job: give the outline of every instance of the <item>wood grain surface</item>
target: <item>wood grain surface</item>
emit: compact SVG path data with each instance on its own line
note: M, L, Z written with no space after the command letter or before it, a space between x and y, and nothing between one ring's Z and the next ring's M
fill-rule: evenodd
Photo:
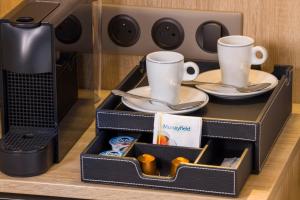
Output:
M133 200L137 199L150 200L164 199L165 200L180 200L184 199L195 200L210 200L233 199L219 196L174 192L118 186L98 184L90 184L81 182L80 175L80 162L79 157L84 148L88 145L95 136L95 124L92 124L90 127L76 144L61 162L52 166L48 172L39 176L27 178L18 178L10 177L0 173L0 193L9 193L65 197L83 199L120 200L128 199ZM234 199L251 200L297 200L300 195L300 140L300 104L294 104L293 112L282 133L273 148L267 160L263 169L259 175L250 175L238 198ZM110 91L102 91L101 95L103 99Z
M21 0L0 0L0 17L2 17L6 14L13 8L21 2L23 1Z
M290 0L286 1L278 0L205 0L103 0L103 3L122 5L152 7L171 8L216 11L231 11L242 12L244 17L244 34L255 38L257 44L264 46L268 49L269 54L269 58L266 64L264 64L264 70L271 72L274 64L291 64L295 66L294 87L294 102L300 103L300 92L296 89L300 87L300 43L300 0ZM104 54L102 58L102 87L105 89L110 89L116 86L123 77L139 62L140 56L112 55ZM6 13L22 0L0 0L0 17Z

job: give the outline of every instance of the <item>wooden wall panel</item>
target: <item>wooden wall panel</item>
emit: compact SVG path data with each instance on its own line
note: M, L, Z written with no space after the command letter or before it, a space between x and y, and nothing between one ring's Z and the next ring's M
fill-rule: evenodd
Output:
M2 17L8 12L22 1L23 0L0 0L0 17Z
M163 8L171 8L190 9L216 11L233 11L242 12L244 16L244 34L255 38L257 44L264 46L269 50L269 58L267 62L264 66L264 70L271 71L275 63L280 64L291 64L295 66L294 87L294 102L300 103L300 94L297 90L300 86L300 11L300 0L288 0L286 1L278 0L194 0L103 0L103 3L134 6L156 7ZM102 64L102 86L107 89L112 88L139 62L140 56L112 55L103 54ZM18 4L22 0L0 0L0 16L9 11L14 5Z

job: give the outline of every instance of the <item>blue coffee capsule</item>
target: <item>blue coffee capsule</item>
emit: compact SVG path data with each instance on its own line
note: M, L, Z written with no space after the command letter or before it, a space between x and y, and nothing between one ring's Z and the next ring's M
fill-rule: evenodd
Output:
M109 150L107 151L102 152L98 155L111 156L119 156L119 157L123 155L123 153L119 151Z
M110 145L112 146L112 150L117 151L124 151L126 150L128 146L130 146L135 139L135 138L128 136L120 136L112 138L109 141Z

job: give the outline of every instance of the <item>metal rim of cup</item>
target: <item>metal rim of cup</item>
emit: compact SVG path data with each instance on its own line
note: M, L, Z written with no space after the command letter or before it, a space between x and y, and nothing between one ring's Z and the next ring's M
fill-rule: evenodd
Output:
M233 35L224 37L218 39L218 45L224 46L227 47L243 47L250 46L254 44L254 39L250 37L241 35ZM223 40L230 39L232 38L243 38L248 40L249 41L245 44L230 44L223 41Z
M184 61L184 56L180 53L172 51L155 51L157 52L153 52L147 55L146 58L147 61L160 64L169 64L176 63ZM166 61L159 60L161 61L157 60L156 61L153 57L157 54L172 54L177 57L179 57L175 60L176 59L170 60L164 60Z

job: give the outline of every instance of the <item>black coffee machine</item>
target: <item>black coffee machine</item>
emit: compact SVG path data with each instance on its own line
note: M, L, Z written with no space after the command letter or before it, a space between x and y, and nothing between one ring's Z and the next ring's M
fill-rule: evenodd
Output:
M1 90L2 126L2 138L0 142L0 169L3 173L13 176L33 176L46 172L52 164L61 160L91 123L94 117L94 82L89 78L81 78L87 74L93 74L91 64L85 65L85 61L90 59L93 50L92 13L92 0L27 0L22 3L0 21L0 60L1 68L0 72ZM83 79L88 79L90 83L83 83Z

